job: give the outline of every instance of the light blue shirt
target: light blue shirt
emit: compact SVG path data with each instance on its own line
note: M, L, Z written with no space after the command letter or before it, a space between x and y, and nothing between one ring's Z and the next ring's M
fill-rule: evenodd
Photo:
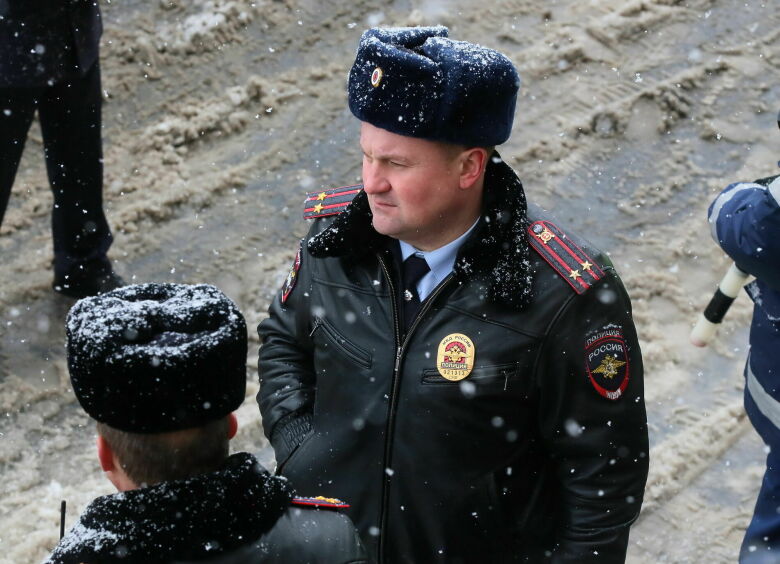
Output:
M416 287L421 302L425 300L437 285L443 281L452 271L459 250L464 241L477 225L479 218L465 233L449 243L437 249L425 252L417 249L408 243L399 240L401 253L403 261L414 254L426 260L430 271L421 278Z

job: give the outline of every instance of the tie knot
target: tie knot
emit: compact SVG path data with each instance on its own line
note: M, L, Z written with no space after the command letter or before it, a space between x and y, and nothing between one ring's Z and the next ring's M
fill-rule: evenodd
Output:
M411 290L413 289L422 277L430 271L428 264L425 259L415 254L413 254L404 261L403 268L403 280L405 288Z

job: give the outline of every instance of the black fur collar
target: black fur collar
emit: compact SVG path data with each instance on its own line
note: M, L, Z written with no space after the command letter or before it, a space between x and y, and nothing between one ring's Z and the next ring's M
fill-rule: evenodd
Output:
M246 453L238 453L229 457L219 471L180 481L166 482L145 488L97 498L89 505L76 524L60 542L45 564L65 564L87 562L119 561L130 564L177 560L194 560L233 550L257 538L270 529L290 504L294 491L284 478L270 476L254 458Z
M461 281L477 280L485 284L488 300L520 309L529 302L532 269L527 238L527 203L522 185L518 177L496 152L486 167L482 217L477 227L462 246L455 264L454 273ZM335 218L332 223L308 242L309 253L315 257L351 257L356 259L368 253L386 248L388 238L377 233L372 226L372 215L365 192L360 192L346 209Z

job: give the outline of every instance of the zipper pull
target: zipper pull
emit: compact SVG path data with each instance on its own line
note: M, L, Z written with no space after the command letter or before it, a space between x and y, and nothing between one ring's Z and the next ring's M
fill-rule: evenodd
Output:
M315 318L314 322L313 327L309 335L309 337L312 337L315 332L319 327L321 322L319 318Z
M398 373L400 367L401 353L401 347L398 347L396 353L395 364L394 369L394 373Z

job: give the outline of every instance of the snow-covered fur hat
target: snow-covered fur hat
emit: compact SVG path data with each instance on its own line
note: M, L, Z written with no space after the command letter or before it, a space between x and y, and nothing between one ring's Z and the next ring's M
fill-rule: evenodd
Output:
M360 120L397 134L470 146L491 146L500 144L508 139L511 131L520 79L511 61L501 53L470 43L448 39L448 28L441 26L384 29L374 28L363 33L349 77L348 90L350 111Z
M119 430L140 433L158 433L200 426L225 416L240 406L244 398L246 383L247 333L245 320L233 302L213 285L151 284L127 286L101 295L80 300L69 310L66 325L68 364L73 390L82 407L93 418Z

